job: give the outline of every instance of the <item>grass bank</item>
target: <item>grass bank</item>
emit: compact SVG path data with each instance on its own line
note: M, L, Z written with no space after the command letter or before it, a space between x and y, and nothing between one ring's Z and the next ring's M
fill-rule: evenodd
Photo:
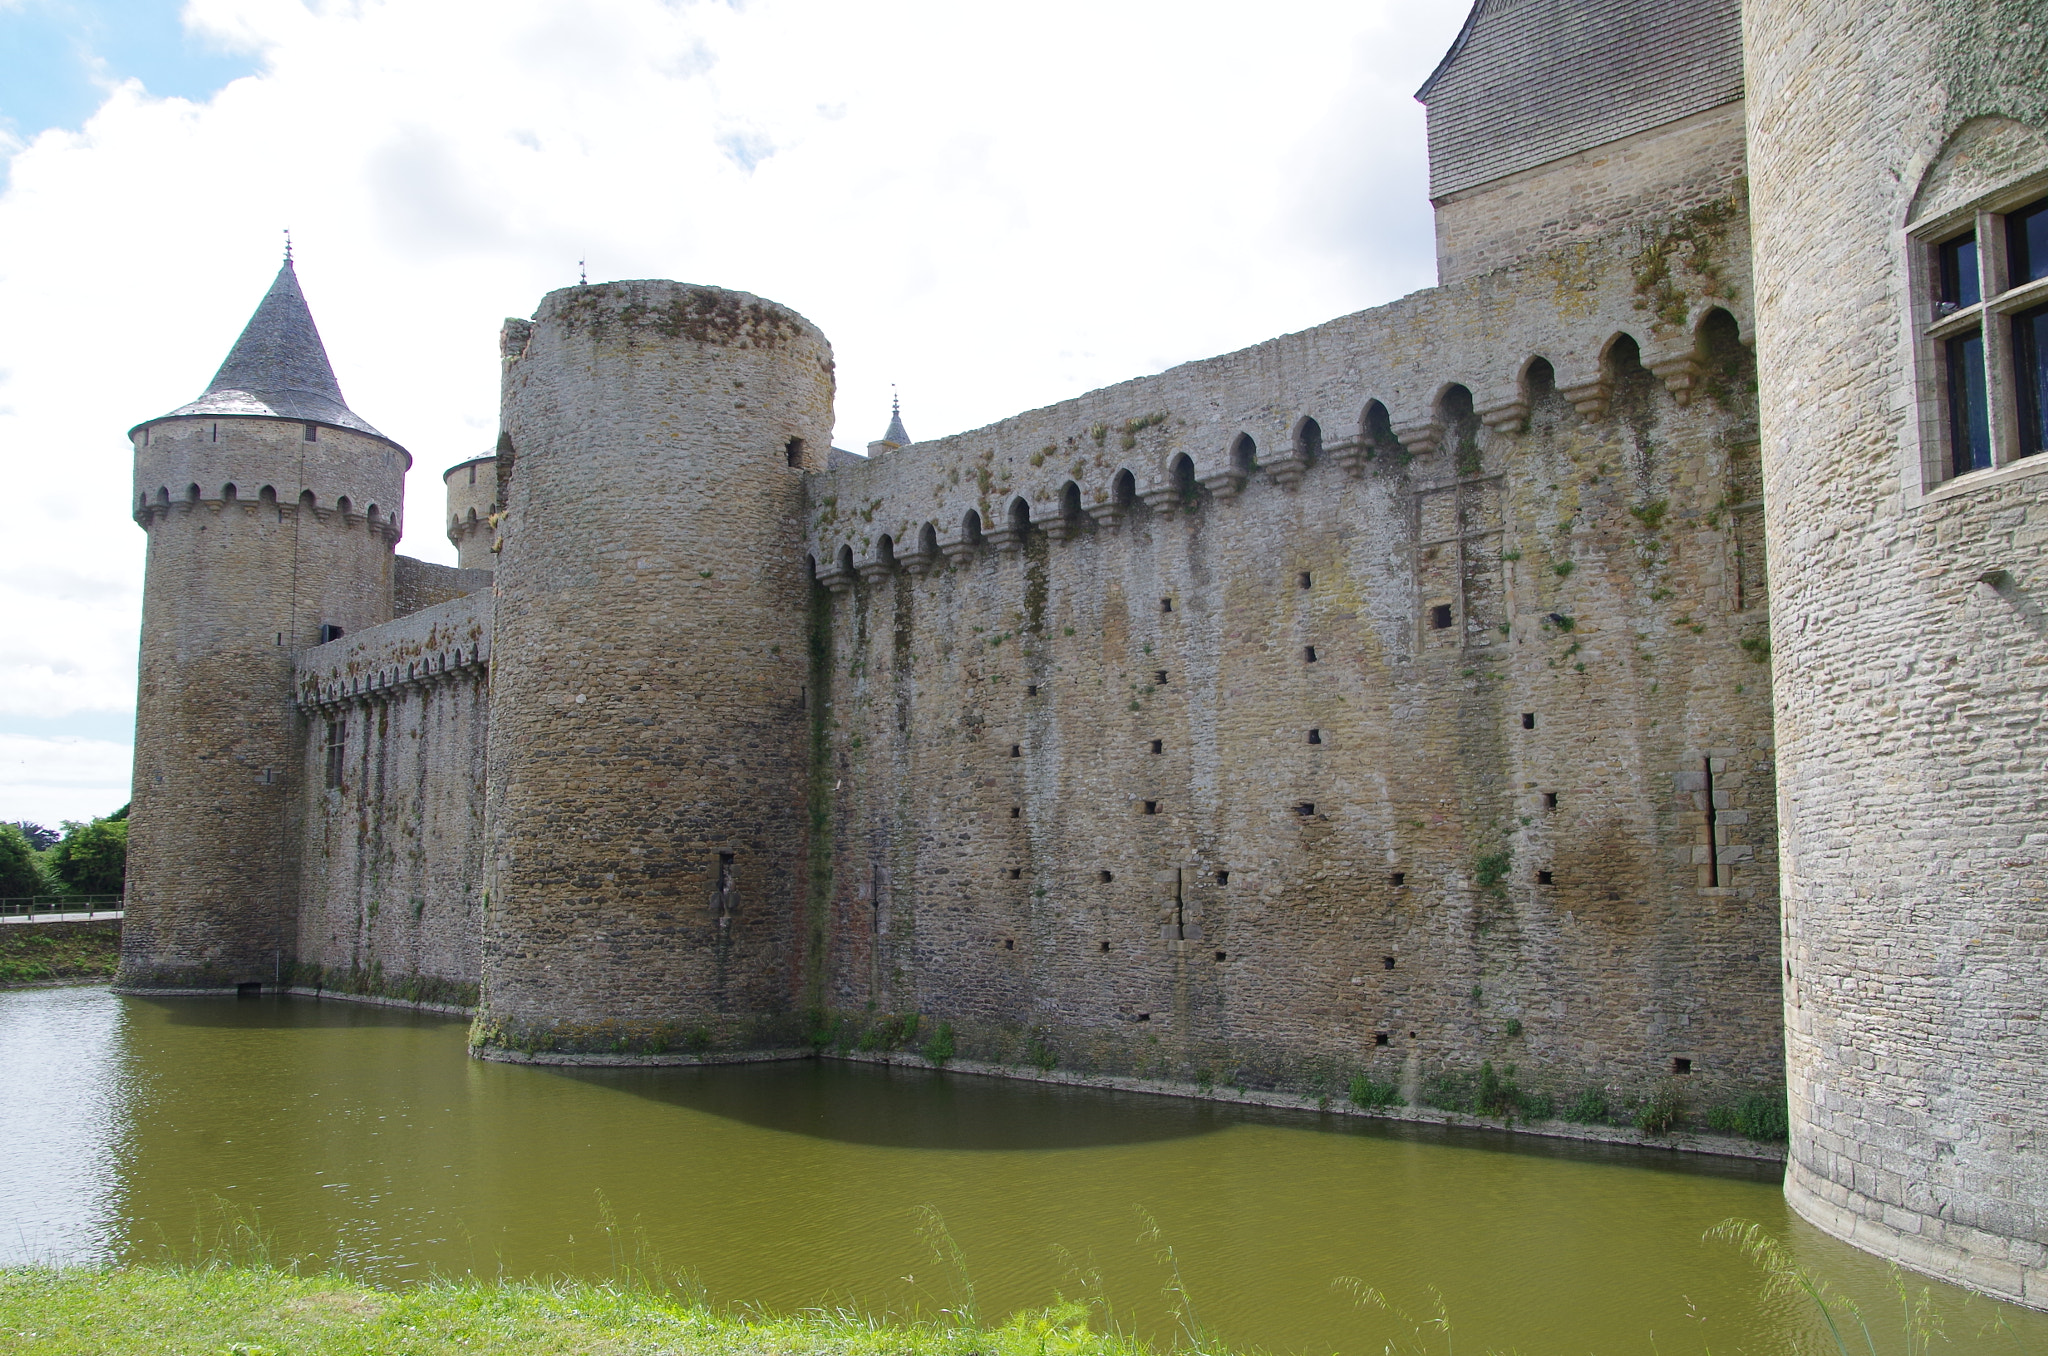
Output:
M62 922L12 923L0 925L0 988L56 982L111 978L119 964L120 923L110 922Z
M679 1356L1138 1356L1148 1350L1135 1342L1089 1330L1086 1307L1074 1303L1016 1316L994 1329L939 1323L890 1323L847 1312L812 1312L786 1318L719 1310L634 1287L574 1282L527 1283L439 1280L392 1293L335 1275L302 1276L266 1267L204 1265L93 1270L14 1269L0 1272L0 1349L41 1356L372 1356L501 1353L507 1356L662 1353Z

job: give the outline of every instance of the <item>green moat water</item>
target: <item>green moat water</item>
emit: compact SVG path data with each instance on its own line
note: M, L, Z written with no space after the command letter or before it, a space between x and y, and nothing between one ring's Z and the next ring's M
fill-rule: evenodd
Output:
M1897 1302L1885 1267L1790 1217L1774 1169L1734 1162L1278 1113L932 1072L820 1062L670 1070L551 1070L468 1060L463 1022L310 999L143 1000L83 988L0 994L0 1261L145 1260L217 1232L224 1215L256 1220L279 1256L311 1257L385 1284L441 1273L610 1276L621 1252L690 1271L711 1299L785 1309L840 1303L900 1315L957 1307L966 1297L955 1268L936 1262L922 1225L935 1209L961 1252L984 1318L1067 1297L1102 1296L1124 1326L1164 1343L1175 1337L1169 1245L1199 1319L1232 1345L1282 1352L1377 1352L1393 1331L1333 1283L1356 1276L1420 1313L1440 1289L1459 1351L1598 1352L1780 1352L1817 1331L1810 1305L1762 1298L1748 1261L1702 1233L1729 1216L1758 1221L1791 1245L1804 1265L1862 1303L1886 1350L1897 1349ZM2048 1319L1934 1287L1954 1351L2048 1351ZM1999 1312L2018 1336L1977 1334Z

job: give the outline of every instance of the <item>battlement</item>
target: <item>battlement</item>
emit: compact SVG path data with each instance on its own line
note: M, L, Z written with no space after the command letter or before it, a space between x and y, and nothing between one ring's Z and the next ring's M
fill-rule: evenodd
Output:
M384 438L297 421L205 418L166 420L139 428L134 435L133 517L145 530L181 506L220 510L231 504L307 512L322 521L335 518L349 526L366 526L395 543L402 536L403 478L411 458Z
M453 465L443 475L447 498L447 536L458 550L458 559L465 568L487 569L492 567L492 549L495 539L494 516L502 506L499 458L495 452Z
M836 588L902 568L914 573L994 547L1013 548L1033 525L1060 540L1088 527L1112 525L1138 501L1167 514L1203 495L1227 500L1256 473L1288 486L1322 460L1356 473L1370 464L1454 454L1465 429L1519 427L1539 397L1555 389L1589 422L1606 418L1621 369L1646 367L1683 405L1709 370L1713 329L1751 340L1745 214L1732 196L1660 223L1631 228L1232 353L1112 386L973 431L904 448L823 474L811 485L807 549L819 579Z
M493 598L488 590L460 597L305 650L296 659L293 678L294 697L301 710L330 710L350 704L390 700L400 694L449 681L485 676L490 665Z

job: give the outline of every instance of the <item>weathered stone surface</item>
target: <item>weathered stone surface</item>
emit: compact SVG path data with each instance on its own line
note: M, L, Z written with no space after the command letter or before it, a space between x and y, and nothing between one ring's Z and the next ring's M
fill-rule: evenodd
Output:
M487 854L491 899L484 914L482 1044L570 1050L697 1043L727 1048L783 1038L801 1007L807 949L805 775L806 596L801 513L804 470L822 467L829 444L833 382L829 345L795 312L741 293L649 280L551 292L506 368L504 442L514 463L496 578Z
M1914 338L1931 317L1929 288L1912 290L1914 248L1901 226L2048 192L2038 148L2048 115L2048 18L2037 4L2003 0L1843 6L1811 0L1754 0L1746 7L1764 456L1767 473L1785 886L1786 1031L1793 1131L1788 1197L1809 1220L1861 1246L2014 1300L2048 1307L2048 1097L2041 995L2048 990L2048 723L2048 628L2043 625L2048 458L2037 457L1942 484L1941 378ZM2020 133L1978 136L1992 117Z
M1713 353L1714 393L1684 406L1614 342L1694 352L1706 340L1637 306L1642 232L1513 269L813 479L811 554L854 564L833 577L828 707L832 1006L845 1013L914 1011L955 1026L963 1056L1097 1073L1284 1087L1343 1087L1356 1071L1413 1087L1513 1063L1523 1084L1567 1099L1588 1087L1638 1097L1682 1067L1699 1108L1780 1080L1770 731L1752 385L1740 346ZM1059 521L1062 499L1101 504L1126 469L1139 489L1134 505L1107 523L972 548L964 522ZM1692 325L1748 294L1742 250L1725 243L1678 312ZM1588 424L1551 384L1524 380L1533 357L1601 375L1614 394L1607 418ZM1374 398L1427 454L1344 458ZM918 577L877 567L926 531L957 536L952 570ZM1446 385L1519 393L1526 415L1488 429ZM1232 497L1185 493L1184 455L1200 478L1244 484ZM1245 435L1268 474L1243 479L1229 460ZM1558 269L1574 272L1575 317L1557 315Z
M149 534L141 641L135 773L121 983L134 987L211 988L281 980L292 957L300 825L293 809L303 755L291 694L292 656L319 640L323 624L358 630L390 619L393 560L408 454L390 442L334 427L319 427L263 418L168 418L135 431L135 516Z

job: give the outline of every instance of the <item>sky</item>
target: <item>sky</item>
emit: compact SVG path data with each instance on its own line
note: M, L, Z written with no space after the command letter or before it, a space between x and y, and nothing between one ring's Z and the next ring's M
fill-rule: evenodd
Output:
M893 387L913 438L935 437L1391 300L1435 281L1421 108L1412 98L1463 22L1465 0L1095 0L1009 5L878 0L352 0L0 0L0 459L14 490L0 539L0 819L51 823L109 812L127 800L144 537L129 517L131 456L124 430L198 396L273 278L289 228L301 280L351 408L413 452L402 553L449 563L439 472L495 442L497 327L577 278L666 277L757 292L806 314L835 345L838 445L859 451L886 426Z

